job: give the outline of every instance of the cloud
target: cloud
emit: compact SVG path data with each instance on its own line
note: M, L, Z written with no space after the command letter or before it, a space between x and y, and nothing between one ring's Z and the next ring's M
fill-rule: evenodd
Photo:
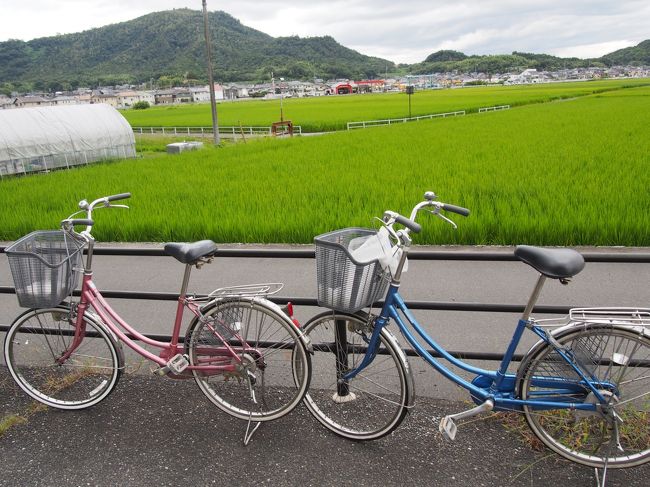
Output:
M547 0L543 2L528 0L434 0L321 0L298 3L281 0L240 0L226 4L212 0L206 0L209 10L223 9L246 25L274 36L299 35L303 37L329 35L345 46L367 54L399 62L418 62L439 49L455 49L470 54L500 54L521 51L588 57L599 56L623 46L633 45L649 37L650 3L645 0ZM81 0L33 0L29 3L19 3L14 0L0 0L3 15L0 19L0 41L10 38L29 39L63 33L75 32L135 18L150 12L179 8L202 9L199 0Z

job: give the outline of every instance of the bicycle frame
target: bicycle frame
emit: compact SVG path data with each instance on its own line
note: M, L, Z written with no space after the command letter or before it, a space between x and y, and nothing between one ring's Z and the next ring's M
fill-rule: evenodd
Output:
M175 321L170 342L163 342L152 339L140 333L123 319L119 315L106 301L92 280L92 271L85 269L80 300L77 309L75 336L69 350L58 361L63 362L72 354L82 341L85 333L83 316L90 307L114 335L138 354L162 367L175 355L184 353L184 347L178 342L185 308L200 319L202 316L200 302L195 298L187 296L185 292L189 278L189 266L187 266L182 292L178 299ZM234 372L242 360L231 344L212 327L208 325L210 329L222 342L223 346L202 348L201 357L205 354L210 356L209 362L213 365L188 365L187 370L199 370L206 373ZM137 344L136 340L162 350L160 355L156 355ZM247 348L238 336L243 347ZM89 251L89 260L93 254ZM219 361L228 363L219 365ZM129 333L135 340L129 337Z
M592 392L599 402L606 403L606 398L600 393L604 389L611 390L614 386L589 379L580 368L575 365L565 351L556 347L549 340L545 331L527 319L520 319L498 370L488 370L476 367L454 357L428 335L417 321L398 292L400 283L393 281L390 286L380 316L375 319L373 331L364 358L358 367L341 376L342 382L353 378L367 366L374 358L378 349L381 329L389 323L390 319L394 320L403 335L419 356L449 380L469 391L474 399L483 402L490 399L494 402L494 410L519 410L524 406L539 409L552 409L559 408L579 410L595 411L598 405L592 403L572 402L561 402L547 399L523 400L516 398L516 374L506 372L524 332L527 327L544 341L554 346L556 351L576 372L581 381L569 381L562 379L540 378L537 384L553 386L552 393L556 395L564 391L556 386L560 385L565 388L565 392L584 391L584 385ZM417 341L416 334L439 355L453 366L477 375L471 383L455 373L438 360ZM536 290L540 289L544 279L541 275ZM486 383L485 387L478 384L482 382Z

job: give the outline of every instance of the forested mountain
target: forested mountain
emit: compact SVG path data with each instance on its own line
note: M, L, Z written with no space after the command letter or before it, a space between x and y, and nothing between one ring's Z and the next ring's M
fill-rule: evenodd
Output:
M607 65L619 65L623 64L640 65L650 65L650 40L646 40L635 46L618 50L606 55L601 58Z
M157 12L129 21L77 33L37 39L27 42L15 40L0 43L0 86L3 82L35 89L57 89L86 85L144 82L152 80L173 83L189 79L207 80L202 12L186 9L177 9L171 11ZM288 37L275 38L243 25L233 17L223 12L210 12L209 16L215 80L222 81L255 80L268 80L272 71L275 75L294 79L318 77L323 78L370 78L395 67L392 62L363 55L340 45L332 37L314 37L310 38Z
M54 91L89 86L151 82L161 87L207 81L202 11L177 9L149 14L133 20L77 33L37 39L26 42L15 39L0 43L0 92ZM364 55L340 45L331 37L300 38L296 36L276 38L241 24L238 20L223 12L211 12L209 16L215 80L219 82L240 81L268 81L272 71L276 77L292 79L372 78L396 71L396 66L390 61ZM468 56L461 52L449 50L435 52L418 64L398 66L401 73L423 74L448 71L501 73L532 68L543 70L624 64L650 65L650 39L634 47L619 50L596 59L561 58L544 54L514 52L508 55Z
M499 73L534 68L540 70L555 71L563 69L621 65L650 65L650 40L646 40L634 47L622 49L598 58L589 59L569 58L562 58L550 55L519 52L514 52L509 55L496 55L468 56L461 52L446 50L436 52L428 56L424 62L409 66L413 74L423 74L435 72L476 72Z

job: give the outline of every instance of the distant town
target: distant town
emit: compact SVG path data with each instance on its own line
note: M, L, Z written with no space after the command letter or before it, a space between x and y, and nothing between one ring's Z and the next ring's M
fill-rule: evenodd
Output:
M497 74L478 73L438 73L422 75L412 75L396 78L364 80L294 81L275 79L267 83L249 83L214 84L214 94L217 101L303 97L391 92L405 92L408 86L413 86L416 90L454 88L487 85L514 85L558 82L595 80L609 78L641 78L650 77L650 66L618 66L606 68L577 68L550 72L527 69L522 72ZM42 93L13 93L9 96L0 95L0 109L47 106L104 103L119 109L127 109L136 106L205 103L210 101L209 85L202 86L174 87L163 88L147 84L138 86L129 85L102 87L96 89L80 88L70 92Z

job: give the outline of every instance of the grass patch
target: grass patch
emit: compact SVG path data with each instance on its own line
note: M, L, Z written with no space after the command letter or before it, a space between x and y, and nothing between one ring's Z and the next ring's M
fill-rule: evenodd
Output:
M10 414L4 416L0 421L0 437L3 435L12 427L19 424L25 424L27 421L27 419L21 416L14 414Z

